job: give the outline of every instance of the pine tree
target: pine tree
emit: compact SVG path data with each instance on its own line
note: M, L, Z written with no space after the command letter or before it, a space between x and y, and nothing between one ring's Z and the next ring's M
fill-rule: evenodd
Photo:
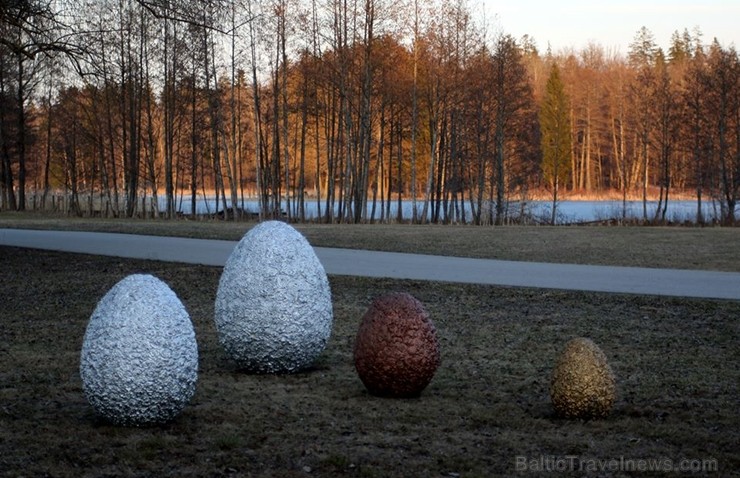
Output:
M553 195L552 220L553 225L556 219L556 210L559 187L565 183L570 173L571 141L571 128L568 110L569 101L564 88L557 65L553 64L540 110L540 120L542 159L542 171L545 179L549 184Z

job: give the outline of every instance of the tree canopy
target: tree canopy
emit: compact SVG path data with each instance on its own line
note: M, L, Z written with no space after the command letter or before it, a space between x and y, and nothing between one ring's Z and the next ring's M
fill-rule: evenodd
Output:
M349 5L339 0L109 0L87 1L16 0L0 2L0 209L57 209L66 213L114 216L196 214L204 196L216 200L209 211L230 219L245 214L250 199L259 202L255 216L334 222L405 221L507 223L531 197L554 194L553 221L558 197L570 192L591 195L618 192L623 197L660 198L662 209L677 192L716 202L726 222L732 221L740 184L739 57L734 47L702 43L699 30L675 32L665 53L648 28L639 29L625 58L595 43L579 48L539 55L534 33L519 39L477 21L468 2L417 1L407 10L396 2L370 0ZM413 203L413 212L404 211L405 200Z

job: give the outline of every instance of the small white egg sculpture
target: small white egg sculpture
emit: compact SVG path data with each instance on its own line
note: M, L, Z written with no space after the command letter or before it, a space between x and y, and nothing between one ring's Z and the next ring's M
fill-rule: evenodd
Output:
M331 333L333 313L329 283L324 269L308 241L293 226L277 221L268 221L253 227L239 242L228 259L220 280L215 305L215 321L220 342L227 356L245 371L256 373L290 373L309 367L324 349Z
M136 274L122 279L100 300L89 321L82 346L80 370L84 394L97 413L114 424L128 426L145 426L168 422L181 412L194 394L198 369L198 351L194 330L187 311L175 293L162 281L152 275Z

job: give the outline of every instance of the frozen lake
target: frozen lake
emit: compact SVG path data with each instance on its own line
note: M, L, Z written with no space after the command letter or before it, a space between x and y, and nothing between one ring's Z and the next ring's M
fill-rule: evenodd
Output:
M557 224L571 224L620 218L624 216L629 219L643 219L643 201L627 201L626 206L619 200L583 201L565 200L557 204ZM509 216L513 218L525 217L532 222L549 223L551 215L552 201L530 201L526 203L512 202L509 206ZM696 201L678 200L669 202L666 219L673 222L694 222L696 218L697 205ZM207 197L199 196L196 203L197 214L213 214L217 212L215 197ZM709 221L720 218L719 203L703 201L702 208L705 220ZM307 220L315 219L318 214L318 208L315 199L306 199L305 206ZM244 199L236 204L246 211L256 213L258 209L257 199ZM190 214L191 199L187 197L178 202L178 210L185 214ZM412 201L402 200L403 219L409 219L412 214ZM657 206L657 201L647 201L648 218L653 219ZM394 220L397 215L397 201L391 201L390 216ZM465 217L468 223L471 219L471 209L469 203L464 203ZM381 219L381 204L378 200L374 216L375 221ZM370 218L373 204L369 202L367 206L367 217ZM166 209L163 198L159 196L160 210ZM296 217L296 205L291 201L291 209ZM420 214L423 203L418 201L417 206ZM325 204L322 200L321 207L322 215L325 210ZM218 211L223 210L223 203L219 202ZM282 210L286 212L286 205L283 200ZM441 212L440 221L446 216ZM459 209L462 213L463 205Z

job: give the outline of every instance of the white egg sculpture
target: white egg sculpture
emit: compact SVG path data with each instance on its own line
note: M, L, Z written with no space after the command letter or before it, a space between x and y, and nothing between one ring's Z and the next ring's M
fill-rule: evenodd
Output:
M293 226L277 221L268 221L255 226L239 242L227 260L219 285L215 305L215 321L220 342L227 356L244 370L256 373L288 373L309 367L324 349L331 333L333 314L330 287L324 268L307 240Z
M114 424L128 426L144 426L168 422L181 412L194 394L198 369L198 351L194 330L187 311L175 293L164 282L151 275L133 274L120 281L100 300L89 321L82 346L80 370L84 394L97 413Z

